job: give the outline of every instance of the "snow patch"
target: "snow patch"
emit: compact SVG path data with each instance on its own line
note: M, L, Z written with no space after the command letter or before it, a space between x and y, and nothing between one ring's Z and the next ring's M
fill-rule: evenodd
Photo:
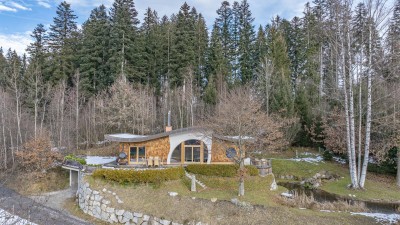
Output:
M360 215L370 217L375 219L378 223L382 223L386 222L389 223L393 223L393 224L399 221L400 221L400 214L392 214L374 213L356 213L352 212L351 215Z
M335 161L340 164L346 164L346 160L339 157L334 156L333 159Z
M97 165L101 165L103 164L112 162L116 160L118 158L116 157L110 157L94 156L86 156L85 159L86 159L86 163L88 164Z
M0 208L0 224L5 224L22 225L38 225L27 220L23 219L18 216L12 214Z
M313 158L312 157L306 158L297 158L287 159L289 160L299 162L306 162L310 163L317 164L321 162L324 162L323 157L322 157L318 155L317 157Z
M282 195L281 196L289 198L293 198L293 194L285 192L284 192L280 194Z

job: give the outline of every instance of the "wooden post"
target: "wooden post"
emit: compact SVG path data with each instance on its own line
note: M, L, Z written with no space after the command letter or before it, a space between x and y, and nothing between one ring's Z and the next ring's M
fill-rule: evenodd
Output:
M181 164L184 164L185 162L185 146L183 141L181 144Z
M200 164L203 164L204 160L204 145L201 141L200 148Z

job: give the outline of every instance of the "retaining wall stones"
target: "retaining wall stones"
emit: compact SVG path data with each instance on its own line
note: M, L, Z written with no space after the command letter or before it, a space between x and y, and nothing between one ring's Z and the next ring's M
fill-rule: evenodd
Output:
M180 225L180 223L176 223L172 221L167 220L148 215L138 212L133 212L122 209L116 209L111 206L111 201L107 200L102 196L100 191L98 191L91 189L89 184L80 177L81 182L78 188L77 195L79 206L83 211L83 212L101 220L111 223L130 225ZM193 222L189 224L200 225L204 225L204 223L198 222Z

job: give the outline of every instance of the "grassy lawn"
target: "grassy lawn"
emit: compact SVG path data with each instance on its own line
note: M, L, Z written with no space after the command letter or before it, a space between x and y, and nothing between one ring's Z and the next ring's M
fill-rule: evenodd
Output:
M277 178L281 175L292 175L297 177L300 179L314 176L317 172L324 171L329 171L338 175L343 178L336 181L331 181L323 183L321 189L333 193L343 196L355 195L357 199L368 200L393 201L400 201L400 188L395 185L395 177L375 174L370 172L367 174L367 178L365 186L365 190L356 190L348 189L347 186L350 182L349 169L348 171L347 165L343 165L333 162L323 162L316 164L305 162L298 162L281 159L275 159L272 161L273 171Z
M157 216L182 223L186 223L193 220L205 222L211 224L304 224L304 220L309 224L375 224L373 220L366 217L356 216L352 216L347 213L327 213L316 211L292 208L279 204L279 194L285 189L281 188L276 191L270 191L269 188L272 180L271 176L265 178L257 177L250 177L246 179L245 186L245 196L240 198L241 201L245 201L257 205L262 205L265 207L257 207L253 210L242 209L226 201L237 197L237 187L238 183L236 178L224 178L197 176L197 178L205 183L209 187L203 190L198 186L198 192L190 192L189 185L190 182L186 179L171 181L165 183L159 187L154 187L150 185L121 185L100 179L86 178L90 183L92 188L100 191L104 188L116 193L125 203L118 204L112 194L101 192L107 200L111 200L113 207L125 209ZM170 197L167 193L172 191L180 193L177 197ZM209 200L215 198L219 199L214 203Z

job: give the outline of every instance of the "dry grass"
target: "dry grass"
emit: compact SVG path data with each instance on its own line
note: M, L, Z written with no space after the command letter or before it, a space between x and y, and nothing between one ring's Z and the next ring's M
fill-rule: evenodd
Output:
M38 177L33 174L22 172L16 172L10 176L9 175L6 184L7 186L12 189L23 195L35 195L43 193L55 191L62 190L68 187L69 183L69 172L59 167L49 170L46 174L42 174L42 176Z
M295 192L293 198L289 198L281 197L279 200L280 203L287 206L299 208L304 208L316 210L342 211L345 212L364 212L368 211L363 203L356 203L352 204L347 201L343 201L327 202L322 203L315 200L312 194L310 197L303 193L299 194L298 192Z
M329 214L307 210L302 210L286 207L274 202L280 193L268 191L268 187L264 187L263 191L258 190L260 197L266 206L259 206L254 208L254 210L242 209L223 199L228 199L236 197L236 191L230 190L231 183L227 182L228 188L224 190L206 190L195 193L190 192L184 181L170 181L157 188L151 186L139 185L135 186L131 185L127 186L123 186L98 179L87 178L92 188L102 192L106 199L112 201L113 208L124 209L148 214L182 223L186 223L194 220L205 222L211 224L304 224L304 220L309 224L374 224L372 220L365 217L351 216L348 214ZM256 191L256 186L248 185L248 195L241 201L252 202L256 197L252 191ZM116 193L125 203L119 205L112 194L105 193L100 190L104 188ZM174 197L167 196L170 191L178 192L180 196ZM214 203L210 201L210 197L217 197L218 201Z

